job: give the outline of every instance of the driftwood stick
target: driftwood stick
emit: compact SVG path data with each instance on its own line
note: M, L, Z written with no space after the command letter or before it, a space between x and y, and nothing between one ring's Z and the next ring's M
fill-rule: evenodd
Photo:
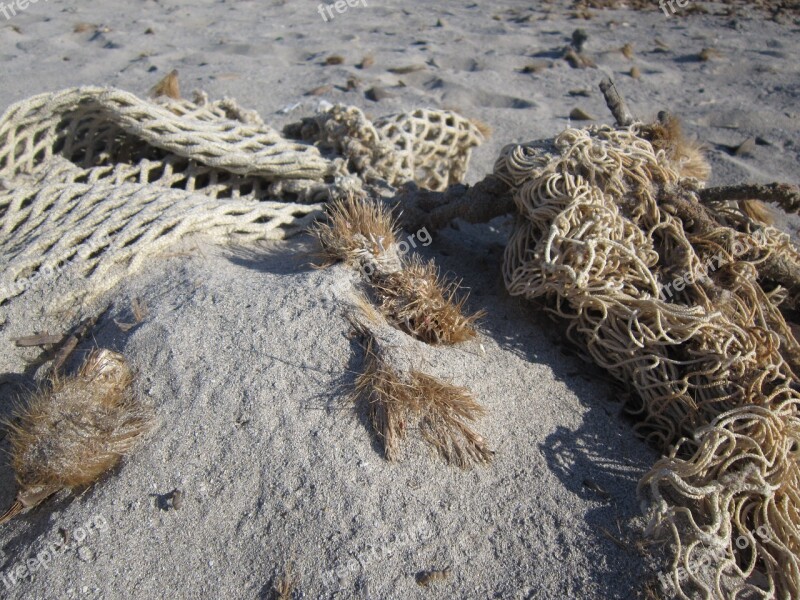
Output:
M487 222L493 218L514 211L514 206L509 187L504 182L491 174L473 186L459 184L450 186L445 192L435 192L414 187L400 193L393 201L400 214L400 223L409 230L425 227L433 231L443 228L456 218L461 218L470 223L478 223Z
M108 306L95 316L84 319L72 332L65 340L63 344L58 350L54 358L50 373L52 375L57 375L66 362L72 354L80 341L88 335L95 326L98 321L108 309Z
M39 334L17 338L13 340L16 346L21 347L32 347L48 345L59 344L64 340L64 335L52 335L45 333Z
M788 213L800 213L800 186L783 183L774 183L770 184L744 184L716 187L706 189L699 191L699 200L704 203L722 201L759 200L776 204Z
M609 109L620 127L627 127L637 121L630 111L624 99L618 91L610 78L605 78L600 82L599 86Z

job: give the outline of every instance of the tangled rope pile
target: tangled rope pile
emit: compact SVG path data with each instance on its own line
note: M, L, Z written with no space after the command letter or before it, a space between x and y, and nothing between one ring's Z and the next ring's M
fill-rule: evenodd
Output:
M568 324L569 338L588 351L594 361L634 389L642 403L636 412L645 435L668 453L639 484L651 503L651 532L670 532L676 546L671 580L680 597L798 597L800 593L800 432L798 379L792 369L798 346L778 307L786 295L780 287L762 288L758 268L777 257L800 264L800 256L786 235L770 227L758 226L736 207L719 205L702 209L705 219L688 220L685 202L697 207L698 163L642 125L625 128L568 129L554 139L506 148L496 164L495 175L510 185L518 214L517 225L505 252L504 277L509 293L540 300Z
M148 259L188 234L201 232L213 241L280 239L307 228L321 213L322 203L344 191L361 189L363 180L347 171L353 161L351 131L328 132L327 138L337 149L324 157L316 146L288 139L263 123L256 113L243 109L230 99L210 103L202 92L192 101L162 97L154 102L117 89L87 87L36 96L12 106L0 117L0 305L30 288L45 274L51 284L55 276L70 275L81 283L62 294L63 303L101 294ZM358 126L375 133L374 143L365 138L360 148L382 159L376 163L380 176L393 183L411 181L441 185L464 175L470 148L480 140L472 130L462 131L466 120L450 112L420 111L373 125L362 114ZM421 118L428 123L439 123L441 128L414 128ZM419 162L409 163L412 148ZM349 115L358 109L339 107ZM337 119L335 111L321 119Z

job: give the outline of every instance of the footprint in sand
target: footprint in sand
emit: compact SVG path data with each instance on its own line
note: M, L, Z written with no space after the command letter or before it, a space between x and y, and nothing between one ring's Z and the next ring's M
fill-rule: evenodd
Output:
M424 88L434 94L442 105L459 106L470 106L488 108L525 109L537 107L535 103L529 100L482 90L461 85L436 77L424 84Z

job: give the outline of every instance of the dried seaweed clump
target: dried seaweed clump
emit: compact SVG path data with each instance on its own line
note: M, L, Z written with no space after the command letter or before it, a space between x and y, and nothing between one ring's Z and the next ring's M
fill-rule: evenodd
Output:
M780 309L792 284L787 275L800 269L800 254L787 235L753 220L736 203L703 201L702 181L708 171L695 145L686 145L673 123L613 129L605 126L566 130L551 141L507 147L496 164L495 175L509 184L520 217L505 252L504 277L509 293L540 300L567 323L567 335L618 380L634 388L639 404L631 407L640 421L638 429L667 454L642 481L640 491L650 503L650 532L671 535L676 556L670 573L673 590L679 597L800 597L800 481L798 477L800 380L796 376L800 348Z
M358 332L362 337L365 356L364 369L357 379L354 400L363 399L368 402L370 418L375 432L382 441L386 458L393 462L399 460L401 443L411 426L418 425L423 438L448 463L465 469L473 464L489 463L493 455L486 442L470 425L486 412L472 397L467 389L454 386L424 373L413 370L403 376L381 355L375 336L362 326L357 326Z
M381 270L387 271L401 268L396 248L397 233L396 224L389 208L385 205L355 194L348 194L327 204L327 222L317 223L312 232L320 242L326 266L338 262L345 262L356 266L366 273L377 269L377 264L382 264Z
M323 249L323 255L328 264L339 261L344 261L358 268L369 286L382 312L392 324L421 341L432 344L453 344L475 337L475 322L483 313L465 315L463 311L466 298L458 299L459 285L440 276L434 262L425 262L415 256L409 259L398 250L398 234L389 209L383 204L350 194L328 204L328 222L318 224L314 231Z
M121 458L129 453L140 438L152 425L152 411L137 400L132 390L132 373L123 356L109 350L99 349L90 354L76 375L55 379L51 387L33 395L6 425L11 448L12 464L19 489L16 501L0 521L4 522L19 513L39 504L58 491L89 486L118 464Z
M418 339L433 344L455 344L475 337L474 323L485 313L479 312L469 315L464 314L464 305L466 298L457 299L458 283L441 278L433 261L425 262L417 256L405 263L402 270L374 278L373 284L382 311L397 327Z

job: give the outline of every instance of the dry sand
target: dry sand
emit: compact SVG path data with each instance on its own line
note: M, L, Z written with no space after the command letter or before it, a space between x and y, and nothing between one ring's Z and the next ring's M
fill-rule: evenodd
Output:
M359 278L343 266L317 271L308 266L313 243L305 238L254 247L210 247L199 238L151 264L106 296L112 305L88 342L126 353L139 372L137 390L156 407L160 422L137 452L109 477L76 499L61 496L0 529L0 596L12 598L271 598L273 581L291 562L298 577L295 598L633 598L664 567L656 547L643 556L634 545L641 535L636 483L657 456L635 436L601 373L564 350L558 332L541 313L504 293L500 272L507 219L485 225L457 224L437 234L425 253L470 288L469 308L487 310L478 340L441 350L418 344L413 359L421 368L470 388L489 413L477 427L498 452L492 465L464 472L447 467L425 447L411 442L401 464L385 463L359 408L345 402L361 357L346 318ZM452 108L490 124L495 135L474 154L468 181L481 180L505 143L549 137L566 126L573 108L610 121L597 85L604 71L613 75L637 114L646 118L665 108L682 117L689 132L708 142L714 182L799 181L799 25L790 14L771 21L744 8L735 16L665 15L654 1L650 10L593 11L591 20L573 19L565 3L427 3L369 0L324 23L314 2L198 1L121 3L53 1L34 4L7 21L0 15L1 107L36 93L85 84L103 84L144 94L162 75L177 67L184 92L201 87L213 97L232 96L276 127L310 114L321 100L358 105L374 116L422 106ZM54 290L45 282L11 303L0 331L0 416L7 415L13 397L35 384L42 370L28 364L38 353L13 346L12 339L38 331L58 332L81 315L79 306L66 313L52 310ZM577 26L590 34L586 48L601 69L573 69L558 56ZM70 548L13 585L7 577L66 534ZM14 498L13 473L5 460L0 465L0 507ZM415 575L431 568L449 568L451 576L424 589ZM114 322L129 322L134 298L148 308L146 320L126 332ZM364 93L377 85L391 96L372 102ZM179 511L166 496L177 487L185 494ZM749 154L731 152L750 137L756 140ZM696 58L705 47L721 54L706 62ZM618 50L628 42L635 48L632 61ZM342 55L341 65L324 66L326 56ZM350 76L362 80L358 90L344 89ZM315 97L303 94L326 84L332 89ZM375 58L370 68L355 67L367 54ZM406 74L387 71L413 65L424 66ZM545 66L533 74L520 72L531 63ZM639 80L627 75L634 64L642 72ZM725 7L702 3L714 14Z

